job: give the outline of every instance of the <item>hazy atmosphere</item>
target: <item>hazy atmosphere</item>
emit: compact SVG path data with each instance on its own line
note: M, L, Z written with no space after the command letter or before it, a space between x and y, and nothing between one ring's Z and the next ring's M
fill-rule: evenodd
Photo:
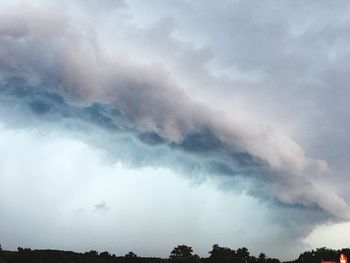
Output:
M173 247L183 243L191 245L197 255L206 256L214 243L234 248L245 246L255 255L263 251L272 256L287 259L295 258L303 250L319 247L343 248L349 246L350 224L349 169L350 87L350 1L306 1L261 1L239 0L226 1L154 0L92 0L22 1L0 0L0 243L3 248L11 250L21 246L82 251L93 249L123 254L131 250L142 256L168 256Z

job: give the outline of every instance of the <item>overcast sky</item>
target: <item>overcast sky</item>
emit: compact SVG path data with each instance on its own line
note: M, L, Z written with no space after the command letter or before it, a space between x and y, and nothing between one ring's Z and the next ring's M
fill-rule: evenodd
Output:
M15 249L19 246L84 251L93 249L122 255L131 250L139 255L167 257L174 246L184 243L193 247L195 252L204 257L215 243L235 249L246 245L255 256L261 252L283 259L295 259L303 250L324 246L341 248L349 246L347 237L350 231L349 162L350 88L350 3L346 1L250 1L245 0L219 1L162 0L145 1L137 0L13 1L1 0L0 17L0 243L6 249Z

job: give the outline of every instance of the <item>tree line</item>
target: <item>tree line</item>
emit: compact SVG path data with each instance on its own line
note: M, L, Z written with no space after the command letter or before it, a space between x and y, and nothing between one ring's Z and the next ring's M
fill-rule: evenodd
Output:
M243 247L236 250L215 244L209 252L209 257L205 258L199 256L193 253L192 247L185 245L178 245L171 251L168 258L146 257L139 257L134 252L130 252L123 256L117 256L106 251L100 252L93 250L83 253L79 253L70 251L52 250L33 250L29 248L24 248L18 247L17 251L10 251L2 250L0 244L0 263L281 263L281 261L275 258L271 258L262 253L257 257L251 255L248 249ZM350 249L334 250L323 247L316 250L303 252L297 259L284 263L319 263L322 261L328 261L339 262L339 255L342 253L350 258Z

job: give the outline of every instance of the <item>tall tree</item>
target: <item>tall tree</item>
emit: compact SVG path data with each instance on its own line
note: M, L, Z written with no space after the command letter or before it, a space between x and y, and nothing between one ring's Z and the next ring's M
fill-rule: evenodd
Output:
M229 262L233 262L235 257L235 251L229 248L225 247L221 247L217 244L214 244L212 249L213 250L209 251L210 256L209 257L209 261L214 263L218 262L222 263Z
M192 254L193 252L192 247L191 247L184 245L178 245L178 246L174 248L171 252L170 256L169 256L172 262L181 263L193 263L200 262L198 255L194 255Z

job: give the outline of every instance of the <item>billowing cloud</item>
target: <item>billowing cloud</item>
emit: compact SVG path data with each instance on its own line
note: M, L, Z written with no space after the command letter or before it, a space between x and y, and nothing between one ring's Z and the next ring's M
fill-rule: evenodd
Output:
M328 184L326 178L334 174L326 160L309 157L302 146L263 118L244 119L244 110L236 109L235 113L222 111L222 107L213 103L205 103L191 93L191 86L198 86L193 90L196 95L201 85L222 85L219 90L234 96L235 88L228 91L228 86L243 83L224 76L233 68L245 77L251 71L257 73L247 82L256 87L257 79L261 79L266 86L298 86L297 76L308 69L311 73L304 81L305 85L317 80L321 71L310 69L306 53L299 52L301 42L306 41L304 34L298 37L296 45L290 50L279 49L284 41L291 42L290 29L281 17L274 17L273 26L265 25L266 18L249 4L238 5L232 22L225 13L223 24L234 24L233 32L237 39L226 39L231 35L217 36L218 41L228 46L218 48L207 43L200 47L178 40L184 36L175 37L177 19L162 18L149 29L143 30L130 22L123 12L134 5L121 1L105 1L101 4L96 1L88 1L88 3L62 6L34 6L21 3L6 6L0 14L0 94L2 119L14 126L22 128L33 127L37 123L64 130L81 135L82 140L105 151L110 160L138 167L152 166L172 169L193 178L213 178L227 190L245 192L254 197L298 214L308 213L310 220L304 225L309 226L327 219L346 220L350 218L349 206L338 191L338 187ZM124 18L112 20L116 29L123 32L129 28L132 32L118 45L118 36L113 39L117 42L110 46L104 42L108 30L101 29L101 19L94 25L86 18L92 14L76 14L78 5L91 11L95 5L101 7L98 12L107 12L112 16L120 16ZM249 88L244 96L252 94L253 102L269 103L268 94L257 95ZM127 54L122 54L129 39L146 43L143 52L137 50L140 44L131 43ZM150 63L147 50L158 59L165 56L164 63ZM256 23L245 23L239 13L245 13L254 18ZM207 63L214 62L216 70L210 71ZM212 36L216 36L215 28L208 28ZM249 105L248 111L255 112L255 105ZM241 50L229 56L227 50ZM236 87L237 93L242 97L241 87ZM94 207L99 209L106 204L100 203ZM172 56L177 56L174 64L170 61ZM174 70L174 75L169 74L168 69ZM284 110L279 101L278 109ZM284 66L280 64L284 61L289 62ZM275 50L272 57L270 49ZM223 74L222 78L218 76L218 72ZM143 55L147 62L142 62ZM299 226L299 219L295 219Z
M50 14L41 15L42 9L28 9L24 14L16 12L2 15L1 32L1 53L2 91L10 90L6 95L16 97L18 102L25 101L33 114L40 116L50 113L63 117L83 119L108 129L112 133L117 133L118 128L124 132L136 134L141 142L150 145L166 145L169 152L174 151L193 156L195 165L205 173L209 171L230 176L246 177L260 183L283 203L289 204L316 205L335 217L339 217L337 210L349 211L348 206L343 199L333 191L321 185L313 178L318 174L328 172L327 162L308 158L298 144L267 127L260 125L252 125L232 119L222 113L214 112L204 105L195 102L167 77L164 70L156 66L135 64L120 56L108 56L89 29L64 18L64 14L60 15ZM64 104L68 102L75 107L71 110ZM344 214L343 218L348 218L349 214ZM110 108L106 111L103 104Z

